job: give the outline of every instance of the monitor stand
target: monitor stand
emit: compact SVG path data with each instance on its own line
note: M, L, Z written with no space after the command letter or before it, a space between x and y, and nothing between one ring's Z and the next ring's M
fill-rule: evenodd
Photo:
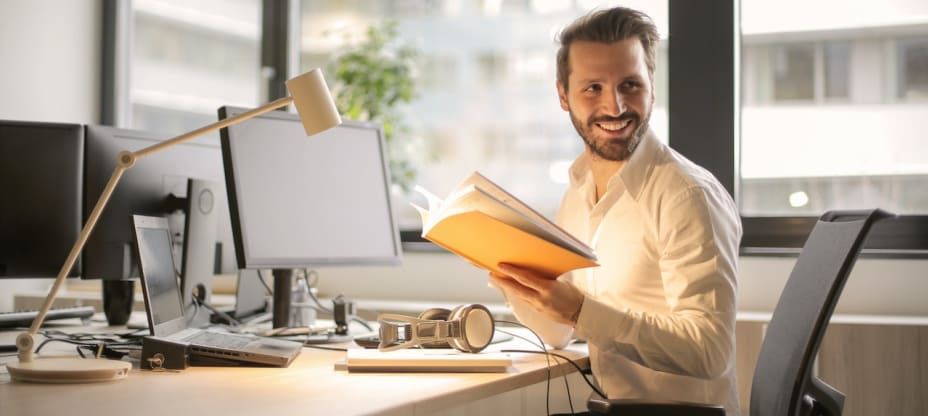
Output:
M274 278L273 297L273 309L272 328L285 328L289 326L291 299L292 281L294 273L294 269L273 269L272 274Z
M294 269L273 269L274 283L272 328L289 328L290 317L292 281L294 274ZM334 332L305 340L303 341L308 344L348 342L353 338L348 332L348 321L354 312L354 306L351 302L339 298L333 305L334 318L337 327Z

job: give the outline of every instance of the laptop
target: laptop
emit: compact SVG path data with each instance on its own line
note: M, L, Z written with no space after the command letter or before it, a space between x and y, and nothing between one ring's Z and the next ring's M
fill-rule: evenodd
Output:
M160 339L188 345L191 365L226 365L231 366L250 365L286 367L300 354L303 345L298 342L217 331L189 326L191 317L185 316L171 246L171 235L166 218L133 215L133 226L145 305L151 335Z

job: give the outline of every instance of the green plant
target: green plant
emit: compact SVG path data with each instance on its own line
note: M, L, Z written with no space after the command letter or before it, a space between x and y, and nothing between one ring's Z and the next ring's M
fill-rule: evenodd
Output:
M379 122L383 128L389 157L392 182L406 192L417 175L416 163L410 149L411 130L404 122L399 110L401 105L411 102L416 96L414 73L414 62L417 52L412 46L398 42L397 22L387 22L382 24L370 26L360 42L352 43L352 39L346 39L347 47L333 58L328 72L334 74L333 88L336 104L342 115L353 120Z

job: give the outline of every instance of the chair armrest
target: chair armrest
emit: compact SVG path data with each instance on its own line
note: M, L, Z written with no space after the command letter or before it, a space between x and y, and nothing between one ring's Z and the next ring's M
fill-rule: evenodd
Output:
M634 416L638 415L647 416L726 416L724 407L716 405L670 401L658 402L633 399L603 399L594 397L588 400L588 410L593 414L611 415Z

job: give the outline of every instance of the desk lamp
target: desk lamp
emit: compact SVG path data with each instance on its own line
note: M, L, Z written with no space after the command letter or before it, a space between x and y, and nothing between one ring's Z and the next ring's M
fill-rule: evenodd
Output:
M64 357L45 357L36 359L34 355L35 337L63 282L73 266L123 173L139 159L170 147L190 140L203 134L223 128L293 103L303 124L306 134L311 136L340 124L341 120L320 70L315 69L287 81L286 85L291 95L246 112L158 143L135 152L123 151L117 157L117 165L70 252L40 310L28 331L17 335L18 362L7 363L7 368L13 380L49 383L76 383L115 380L125 378L131 366L129 362L97 358L91 359Z

